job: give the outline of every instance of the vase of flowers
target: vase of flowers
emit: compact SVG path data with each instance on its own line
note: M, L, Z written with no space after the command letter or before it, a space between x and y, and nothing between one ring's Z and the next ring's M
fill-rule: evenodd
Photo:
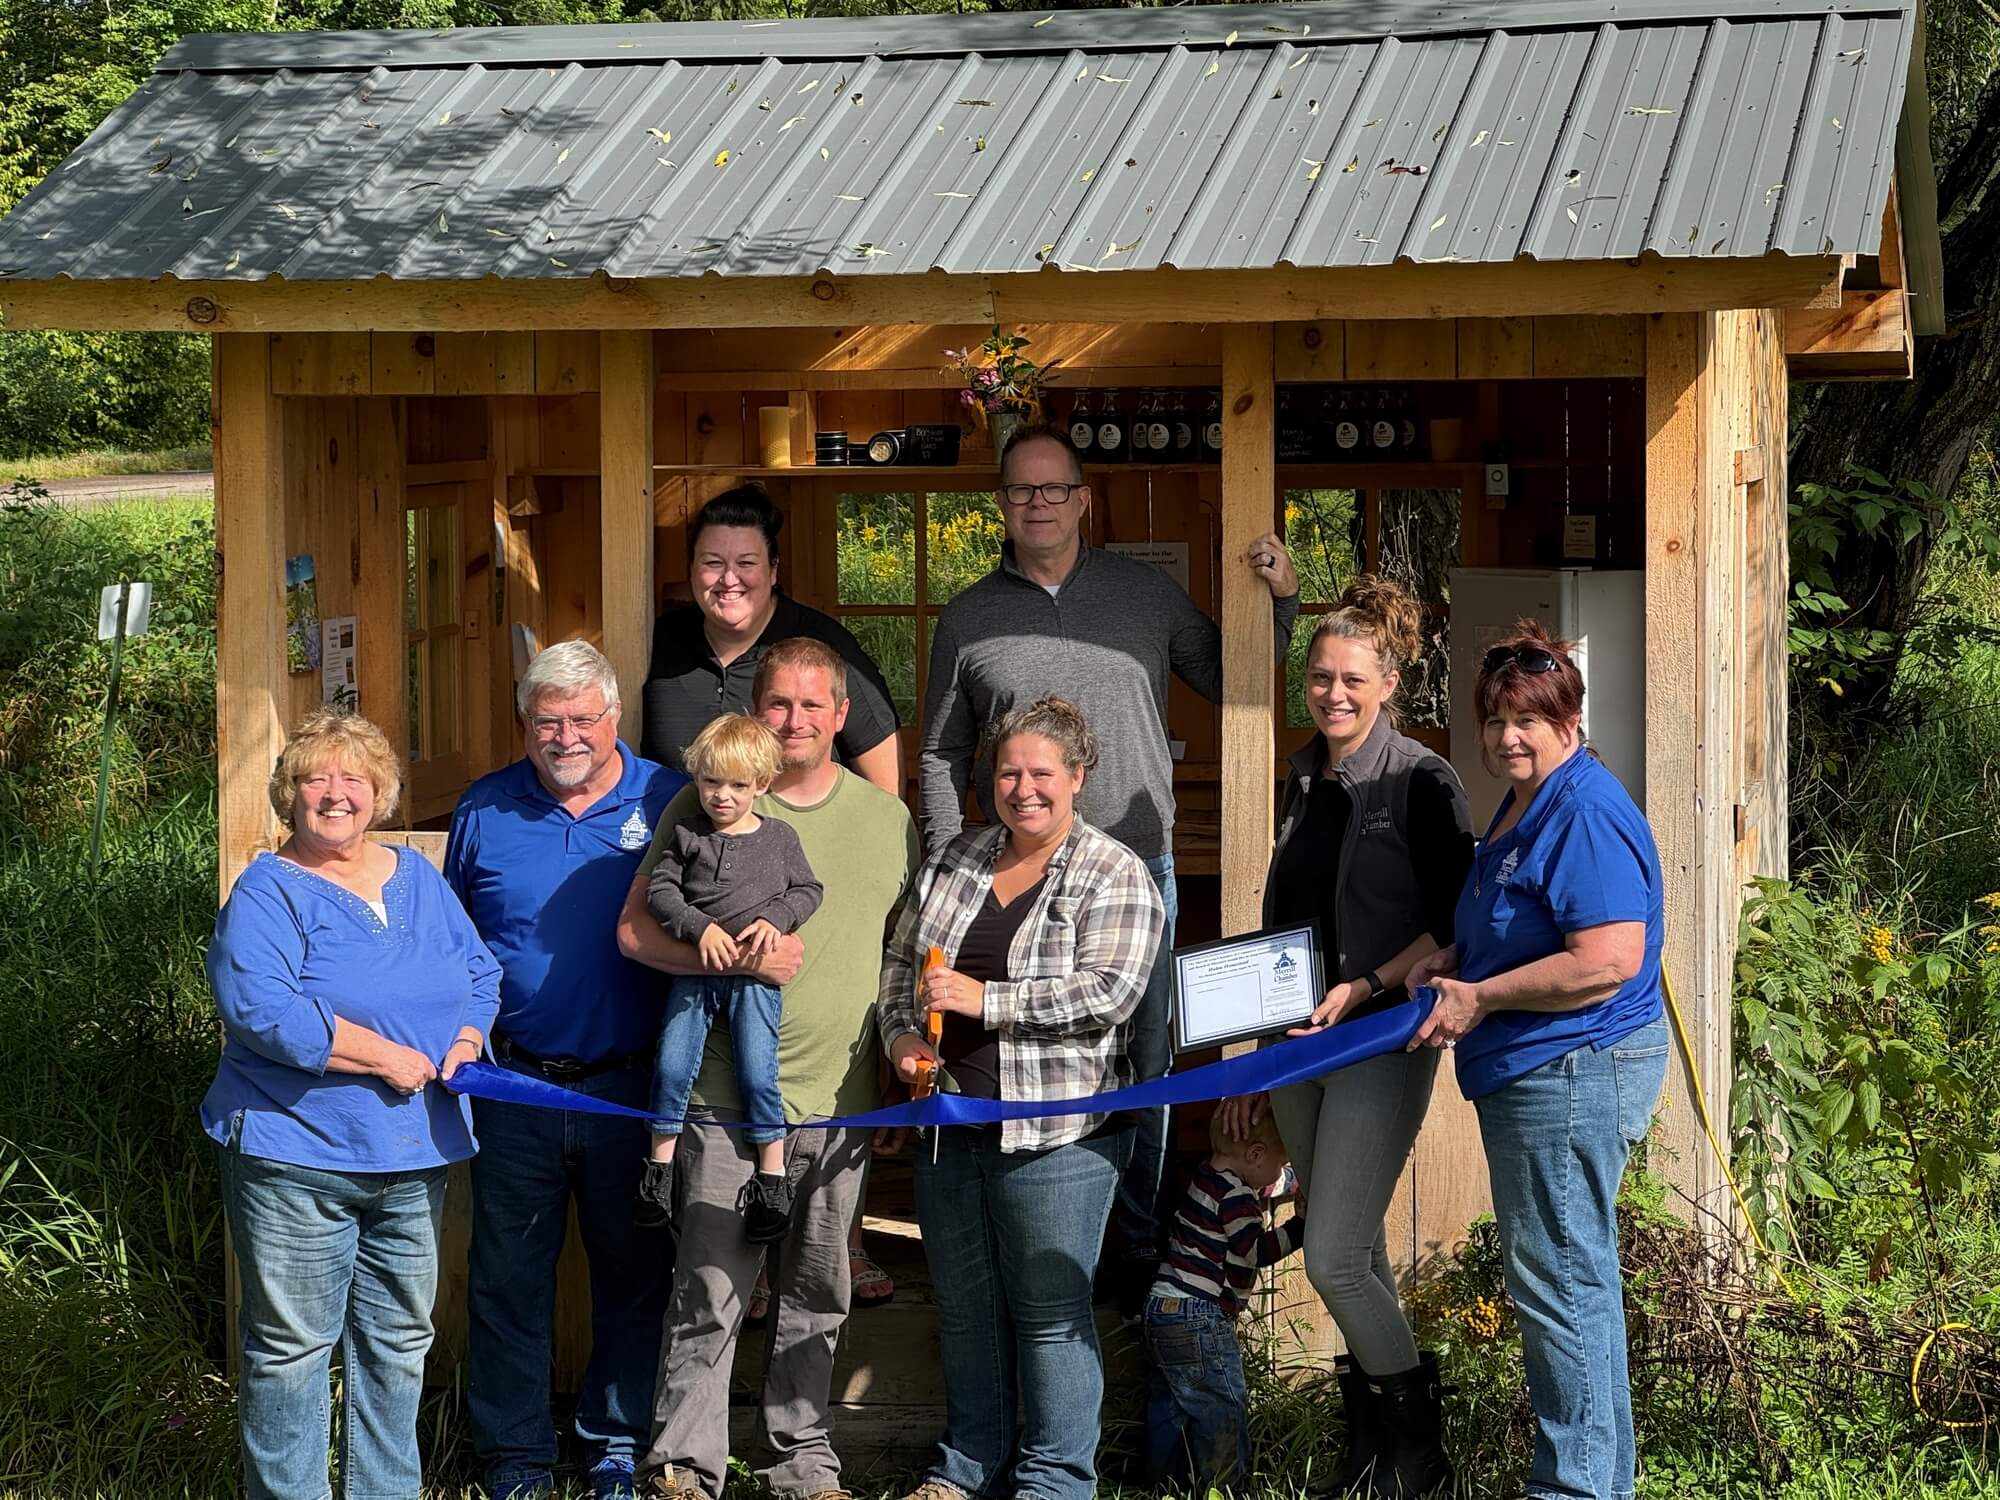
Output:
M1018 427L1041 419L1043 406L1042 388L1047 376L1059 366L1059 359L1041 365L1025 353L1030 341L1021 332L1003 333L996 324L980 345L945 352L963 383L960 398L961 409L970 417L975 433L987 433L995 453L1001 451Z

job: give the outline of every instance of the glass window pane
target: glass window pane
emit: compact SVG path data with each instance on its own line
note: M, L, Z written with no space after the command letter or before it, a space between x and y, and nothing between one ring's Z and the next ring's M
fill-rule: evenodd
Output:
M419 512L421 519L420 534L424 544L422 563L425 573L422 593L424 604L424 623L428 626L451 625L457 621L459 587L463 577L457 547L458 511L450 507L431 507Z
M847 616L841 620L877 664L887 682L899 720L906 726L917 722L916 675L916 620L908 616Z
M1363 544L1363 513L1356 492L1349 490L1289 489L1284 492L1285 537L1300 578L1301 600L1304 604L1332 604L1359 570Z
M1318 613L1300 615L1295 623L1286 654L1284 678L1285 726L1292 729L1312 727L1313 722L1305 703L1304 688L1308 644L1320 617Z
M428 753L432 758L449 754L460 748L459 675L459 636L453 634L433 638L424 644L428 654L427 691L431 737Z
M408 648L407 694L409 760L413 763L422 760L428 753L427 737L424 732L423 697L424 658L422 643L412 642Z
M843 604L915 604L915 498L913 494L842 493L837 503L837 602Z
M407 511L406 516L406 621L406 626L412 629L418 628L421 620L419 592L421 575L419 560L421 551L420 530L422 511Z
M963 589L993 570L998 563L1006 531L991 491L970 492L931 493L927 498L926 570L927 597L930 604L943 605Z
M1450 723L1448 625L1449 570L1459 562L1462 495L1458 489L1386 490L1379 493L1381 572L1433 609L1424 622L1423 648L1416 660L1403 670L1398 703L1406 726L1445 727Z

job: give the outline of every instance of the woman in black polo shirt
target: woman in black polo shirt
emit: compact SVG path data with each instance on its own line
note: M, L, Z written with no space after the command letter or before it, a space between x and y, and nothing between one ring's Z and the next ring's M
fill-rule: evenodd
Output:
M834 745L841 764L894 796L903 796L898 720L880 669L852 634L831 616L796 602L778 589L780 513L761 485L745 484L707 501L689 526L690 580L695 602L666 610L656 622L648 677L642 691L644 755L682 771L685 748L706 725L721 714L748 711L758 661L767 643L799 636L820 640L838 653L849 667L849 708Z

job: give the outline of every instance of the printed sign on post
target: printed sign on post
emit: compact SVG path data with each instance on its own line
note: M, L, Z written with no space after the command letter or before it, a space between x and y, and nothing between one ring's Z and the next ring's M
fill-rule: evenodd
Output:
M103 587L100 597L100 610L97 627L97 638L101 641L113 640L117 634L119 598L121 590L129 588L125 613L125 638L130 639L144 636L149 626L151 586L149 582L135 582L128 584L111 584Z
M1185 593L1190 590L1189 544L1183 541L1151 541L1147 542L1108 542L1105 550L1131 557L1154 565L1174 579Z

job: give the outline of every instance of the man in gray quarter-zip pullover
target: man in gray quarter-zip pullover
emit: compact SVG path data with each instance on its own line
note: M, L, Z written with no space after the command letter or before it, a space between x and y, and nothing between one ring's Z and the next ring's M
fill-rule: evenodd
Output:
M1149 988L1131 1025L1130 1055L1140 1081L1164 1075L1169 1065L1168 957L1177 905L1171 850L1175 806L1166 717L1169 672L1214 702L1222 693L1221 631L1167 574L1148 563L1086 546L1080 528L1092 498L1077 454L1064 433L1036 427L1015 437L1002 455L999 503L1008 538L999 566L946 604L935 625L920 761L923 837L928 854L959 832L969 786L991 817L991 764L980 745L985 729L1010 709L1054 693L1079 706L1100 743L1100 760L1077 797L1078 816L1116 837L1145 859L1166 903L1168 928ZM1120 1289L1143 1300L1159 1250L1166 1111L1162 1108L1139 1123L1116 1214L1130 1264ZM1249 565L1270 587L1282 653L1298 608L1296 571L1279 536L1269 533L1227 565Z

